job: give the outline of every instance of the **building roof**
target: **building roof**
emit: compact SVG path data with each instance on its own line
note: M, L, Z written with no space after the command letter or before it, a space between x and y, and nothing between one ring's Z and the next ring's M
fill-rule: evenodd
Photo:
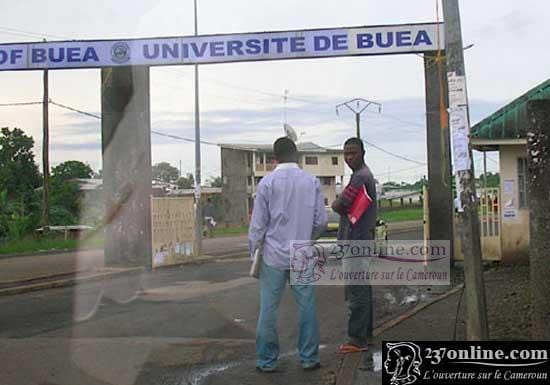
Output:
M273 152L273 144L250 144L228 143L221 143L218 145L222 148L227 148L231 149L240 150L262 152ZM341 153L344 151L340 149L332 149L323 147L316 144L312 142L302 142L297 144L297 148L299 152L304 153Z
M94 191L102 188L102 179L82 178L73 178L75 179L70 179L69 182L74 182L78 184L80 191Z
M550 99L550 78L498 110L472 127L471 132L473 141L480 140L486 140L497 141L519 139L525 139L528 121L527 114L527 102L532 100L545 99Z

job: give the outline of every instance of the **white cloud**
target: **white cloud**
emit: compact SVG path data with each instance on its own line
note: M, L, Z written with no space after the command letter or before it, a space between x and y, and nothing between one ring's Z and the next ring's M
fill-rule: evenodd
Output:
M362 131L367 139L383 147L415 159L425 159L424 73L422 59L416 55L404 56L392 56L227 64L202 66L200 70L201 88L200 94L202 138L210 141L269 142L281 134L285 116L283 94L288 88L290 97L307 101L288 99L286 106L286 119L299 133L304 131L303 140L311 140L323 145L339 144L356 130L353 116L342 112L338 118L334 111L335 104L357 97L383 102L383 115L368 113L363 116ZM464 44L475 43L465 54L473 123L482 118L504 103L516 97L547 78L550 51L544 49L549 33L550 3L538 0L461 1ZM11 2L0 0L1 9L0 26L71 38L98 38L186 35L193 33L192 1L164 0L153 2L142 0L97 1L93 2L63 0ZM235 0L230 2L201 0L199 4L199 29L202 34L436 21L435 4L432 0L396 0L391 2L344 0L337 2L326 0L280 0ZM194 138L193 67L164 67L151 69L152 129L180 136ZM81 158L98 168L101 161L99 121L52 107L50 122L52 133L52 162ZM50 97L54 100L98 115L101 110L100 70L50 71ZM1 94L0 103L41 100L42 96L42 75L40 71L0 73ZM40 106L0 108L0 126L17 126L34 136L39 154L42 128ZM152 136L153 161L167 160L190 171L194 169L193 144ZM387 165L396 170L414 166L373 150L368 154L376 169L387 171ZM219 150L205 146L205 174L219 172ZM39 40L24 36L17 36L0 31L0 42ZM412 178L423 170L403 171L403 177Z

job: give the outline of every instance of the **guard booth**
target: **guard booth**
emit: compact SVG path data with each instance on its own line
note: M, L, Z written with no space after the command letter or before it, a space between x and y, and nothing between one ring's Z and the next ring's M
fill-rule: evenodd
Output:
M527 166L527 145L526 130L529 126L527 110L527 103L532 100L550 99L550 78L525 93L485 118L472 127L472 147L478 151L485 152L498 152L500 184L499 188L487 190L488 199L481 217L482 231L486 230L483 234L482 242L487 246L491 255L499 255L498 259L505 263L527 263L529 250L529 194L527 186L528 171ZM483 200L483 193L479 196Z

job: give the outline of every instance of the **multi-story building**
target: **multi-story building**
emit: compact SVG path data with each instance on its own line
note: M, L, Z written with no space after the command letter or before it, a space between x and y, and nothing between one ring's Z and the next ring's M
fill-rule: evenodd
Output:
M253 201L259 181L276 167L272 145L232 144L220 144L221 150L221 170L223 182L222 195L224 199L225 215L225 222L233 224L247 224L253 205ZM336 197L336 186L342 184L345 170L343 151L339 150L324 148L311 142L297 143L299 154L299 166L320 179L325 205L329 205Z

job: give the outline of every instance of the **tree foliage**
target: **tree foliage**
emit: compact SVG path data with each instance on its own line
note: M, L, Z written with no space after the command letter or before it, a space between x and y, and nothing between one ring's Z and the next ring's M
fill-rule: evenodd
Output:
M35 163L32 149L34 145L34 141L32 137L25 135L21 129L15 128L11 130L7 127L3 127L0 133L0 185L7 193L9 199L23 200L23 203L28 203L32 198L34 189L40 186L41 180L38 167Z
M77 160L70 160L62 163L52 168L51 173L51 177L56 180L62 182L72 179L82 178L85 179L90 178L94 175L93 171L89 165Z
M153 180L162 181L162 182L171 183L177 181L179 177L179 170L175 167L171 166L168 162L161 162L152 166L152 174Z
M177 182L178 188L183 189L189 189L194 188L194 183L195 183L193 174L189 173L188 172L187 176L183 176L178 179Z
M209 183L210 187L217 187L221 188L223 185L223 181L222 177L218 176L219 177L214 177L209 180Z
M39 221L40 217L39 205L36 201L36 194L35 189L40 186L41 180L37 165L35 164L33 151L34 141L32 137L26 135L21 129L15 128L11 130L5 127L0 130L0 240L18 238L31 231Z

